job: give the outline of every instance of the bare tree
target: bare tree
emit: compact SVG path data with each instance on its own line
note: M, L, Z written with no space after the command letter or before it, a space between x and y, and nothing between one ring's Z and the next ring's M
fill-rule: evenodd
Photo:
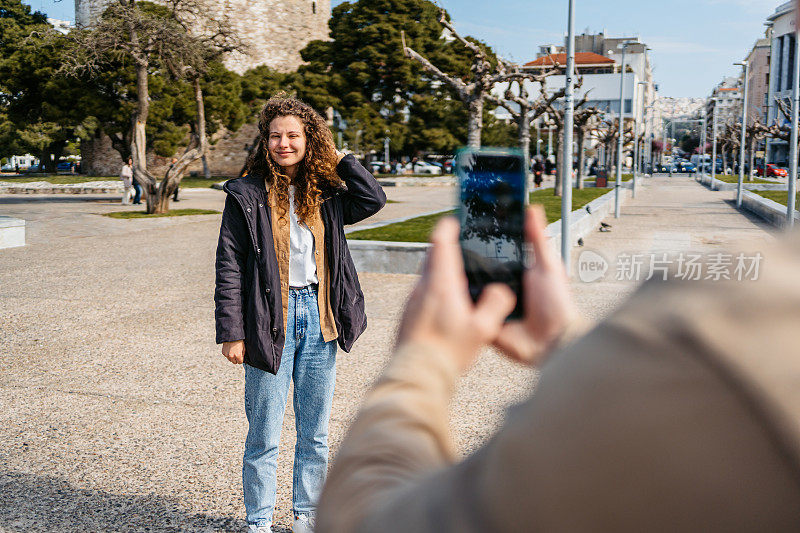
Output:
M585 164L584 144L587 136L591 130L601 111L594 107L583 107L576 110L574 114L575 136L577 140L578 159L577 172L577 189L584 189L584 180L583 171Z
M66 66L69 71L95 74L108 62L132 60L136 73L136 108L131 117L130 152L134 165L134 177L145 189L148 213L162 213L168 211L170 198L178 186L188 166L205 155L208 148L205 111L201 82L210 62L226 52L244 49L231 27L225 20L214 20L210 14L214 12L207 0L169 0L164 7L143 9L136 0L119 0L107 8L98 22L92 29L77 33L74 39L75 49ZM185 79L192 85L195 97L196 117L191 129L191 139L178 161L169 167L160 183L147 169L146 152L146 128L150 105L149 80L151 68L157 64L164 65L174 78Z
M556 133L556 138L559 139L559 144L563 147L564 119L564 110L560 108L556 108L552 101L547 110L548 118L551 124L555 127ZM563 157L559 156L556 158L557 166L554 187L554 196L561 196L561 181L563 174L564 166L565 162ZM574 104L574 109L582 108L588 100L589 92L587 92L579 101ZM581 80L577 86L580 87ZM571 176L566 178L571 179Z
M613 118L611 119L605 119L596 124L591 131L595 138L604 146L605 158L604 165L609 169L617 165L617 148L619 136L619 118ZM634 136L632 119L626 120L623 136L623 154L632 141Z
M507 110L518 127L518 137L519 145L523 152L526 164L526 169L529 168L530 140L530 128L534 121L544 114L556 100L563 97L566 89L559 90L548 96L546 89L546 78L558 71L552 70L530 78L526 75L522 75L518 78L513 78L506 89L503 100L489 93L485 96L487 100ZM530 100L528 90L525 84L526 80L540 83L540 96L534 101ZM517 93L511 90L516 82Z
M446 12L442 9L440 13L440 22L453 36L457 40L473 54L470 81L466 82L458 77L446 74L406 44L405 33L401 32L402 47L404 56L420 63L425 70L444 83L450 85L455 91L459 99L468 107L468 129L467 144L471 147L480 147L483 122L483 113L484 101L493 86L497 83L518 79L522 76L533 76L523 74L498 58L497 66L493 67L487 54L475 43L461 36L447 19Z

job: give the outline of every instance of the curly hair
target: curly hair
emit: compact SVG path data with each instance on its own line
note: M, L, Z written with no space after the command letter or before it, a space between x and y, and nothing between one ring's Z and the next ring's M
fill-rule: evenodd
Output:
M247 160L247 174L264 177L275 190L279 207L284 215L288 204L289 185L295 185L295 210L300 220L308 220L321 203L321 194L324 187L341 187L342 183L336 171L337 156L332 134L324 119L309 105L281 91L269 99L260 113L259 122L259 135L256 147ZM274 118L282 116L295 116L303 124L306 141L306 153L293 180L283 172L282 168L272 160L268 149L270 125Z

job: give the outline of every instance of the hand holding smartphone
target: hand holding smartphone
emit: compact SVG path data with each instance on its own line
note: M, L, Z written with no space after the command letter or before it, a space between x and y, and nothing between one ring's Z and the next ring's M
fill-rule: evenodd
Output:
M471 297L476 302L485 286L491 283L503 283L509 286L517 298L516 306L508 318L517 319L523 316L523 287L522 280L527 262L524 234L524 226L527 185L524 157L519 149L480 148L464 148L456 154L455 165L459 183L458 213L461 225L460 241Z

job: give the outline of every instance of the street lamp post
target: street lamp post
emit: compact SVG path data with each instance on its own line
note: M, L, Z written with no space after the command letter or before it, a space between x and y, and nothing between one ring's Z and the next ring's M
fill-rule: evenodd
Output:
M800 49L800 42L797 38L800 34L796 32L795 37L794 69L793 76L792 109L791 126L790 149L790 164L788 181L787 216L787 229L793 228L794 222L795 200L798 165L798 115L800 111L800 66L800 55L797 54ZM766 165L764 165L765 171L764 173L766 178Z
M625 71L625 57L627 46L634 43L628 41L621 43L622 52L620 78L620 100L619 123L618 133L619 137L618 145L616 177L615 184L615 218L620 218L620 190L622 178L622 163L624 139L624 93Z
M701 144L700 157L701 173L700 171L701 181L705 174L705 152L707 140L707 109L704 105L703 114L701 136Z
M718 102L718 98L712 96L712 100L714 103L714 112L712 122L712 154L710 184L711 190L714 190L714 181L716 177L717 140L717 125L718 111L717 106Z
M747 107L748 91L749 63L748 59L741 62L734 63L743 67L744 71L743 86L742 123L741 143L740 148L740 159L739 174L737 190L737 200L736 202L737 208L741 208L743 190L745 155L746 134L747 122Z
M569 0L568 11L567 54L565 79L564 124L564 140L562 148L562 154L563 160L561 182L562 189L561 210L561 252L566 272L570 273L570 258L571 242L569 228L572 203L572 177L573 161L572 152L573 148L574 104L574 0Z

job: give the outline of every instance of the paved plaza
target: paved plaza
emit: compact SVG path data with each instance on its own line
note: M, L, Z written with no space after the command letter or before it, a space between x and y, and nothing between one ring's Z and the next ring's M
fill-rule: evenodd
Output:
M115 220L99 214L124 209L112 196L34 196L0 195L0 213L27 220L28 247L0 250L0 470L0 531L236 531L245 527L241 487L241 458L246 427L243 405L243 370L225 361L213 339L214 252L221 217L214 215L137 220ZM610 259L624 253L665 249L722 250L744 240L759 242L773 238L774 230L731 206L732 193L711 191L685 176L651 178L623 208L621 219L607 219L611 232L590 234L575 251L592 250ZM402 306L417 276L361 273L370 325L350 354L339 353L336 390L331 423L332 455L368 388L388 359ZM459 450L465 454L483 442L502 421L506 409L532 392L537 374L488 352L460 383L450 419ZM454 204L453 187L390 187L385 190L392 203L366 224L441 210ZM603 281L588 284L573 278L574 293L581 310L592 319L602 319L636 287L636 281L617 281L611 272ZM291 521L291 458L294 439L294 416L288 403L279 462L279 489L275 525L287 528ZM223 209L224 192L186 188L177 207Z

